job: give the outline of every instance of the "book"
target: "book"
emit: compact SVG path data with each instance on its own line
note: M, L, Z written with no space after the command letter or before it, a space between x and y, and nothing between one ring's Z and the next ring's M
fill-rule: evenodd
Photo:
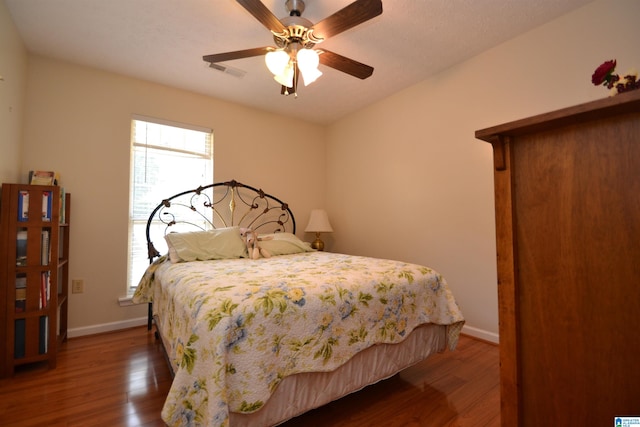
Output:
M50 231L47 229L43 229L41 233L41 265L45 266L49 265L51 252L50 247Z
M48 349L48 316L40 316L39 321L39 354L43 354L47 353Z
M16 313L24 313L26 310L26 290L23 289L21 290L16 289L16 293L15 310ZM19 291L24 295L20 296L18 295Z
M27 263L27 229L22 229L17 232L16 251L16 266L25 266Z
M28 221L29 201L29 192L24 190L19 191L18 203L19 210L18 208L18 221Z
M21 358L25 357L26 337L25 338L26 330L26 319L21 318L19 319L15 319L15 324L14 351L14 358Z
M57 172L51 171L29 171L29 183L32 185L57 185L59 180L59 176Z
M53 194L51 191L43 191L42 196L42 221L51 221L52 216L52 212Z
M40 309L45 308L48 306L50 298L50 271L46 271L41 273L40 301L39 305Z
M60 187L59 215L59 223L62 224L66 224L66 199L65 195L66 193L64 187Z
M21 275L16 277L15 294L15 313L21 313L26 311L26 275Z

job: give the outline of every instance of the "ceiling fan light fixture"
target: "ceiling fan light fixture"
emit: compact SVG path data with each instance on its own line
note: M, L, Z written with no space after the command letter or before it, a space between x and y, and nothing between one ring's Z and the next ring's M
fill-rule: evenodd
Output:
M317 52L312 49L305 48L298 50L297 55L298 66L302 69L306 69L317 68L319 64L319 56Z
M300 67L300 71L302 75L305 87L312 83L316 81L323 73L317 69L310 69L304 70Z
M289 62L285 67L282 72L274 76L274 80L283 86L288 87L293 87L294 71L293 63Z
M383 9L381 0L354 0L346 6L315 24L301 16L305 8L305 0L283 0L290 15L279 19L267 7L263 0L236 0L255 18L272 33L275 47L268 46L202 56L204 60L210 63L213 68L220 69L227 66L221 63L232 60L264 55L265 63L277 82L281 84L281 93L285 95L292 94L296 95L300 75L306 87L322 75L318 68L321 53L324 65L361 79L366 79L372 75L374 68L327 50L314 51L313 47L327 39L348 30L381 14Z
M298 66L303 78L305 86L307 86L312 83L323 74L318 68L319 62L319 55L317 51L305 48L298 50L296 57Z
M265 62L267 67L274 76L277 76L283 74L290 61L289 54L283 50L277 50L268 52L265 56Z

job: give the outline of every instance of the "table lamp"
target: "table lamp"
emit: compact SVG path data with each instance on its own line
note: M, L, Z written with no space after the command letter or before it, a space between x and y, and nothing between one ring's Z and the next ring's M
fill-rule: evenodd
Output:
M311 232L316 233L316 239L311 245L312 248L320 251L324 251L324 242L320 238L320 233L333 232L333 230L329 222L328 216L325 210L319 209L313 209L310 214L309 222L304 232Z

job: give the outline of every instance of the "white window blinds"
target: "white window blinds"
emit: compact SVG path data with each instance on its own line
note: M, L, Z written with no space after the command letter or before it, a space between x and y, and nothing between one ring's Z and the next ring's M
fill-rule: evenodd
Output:
M128 293L133 293L149 262L146 243L146 222L151 211L165 198L182 191L211 183L213 176L213 138L211 129L181 124L136 115L132 121L131 144L131 170L129 224L129 248ZM163 242L152 242L161 253L167 249Z

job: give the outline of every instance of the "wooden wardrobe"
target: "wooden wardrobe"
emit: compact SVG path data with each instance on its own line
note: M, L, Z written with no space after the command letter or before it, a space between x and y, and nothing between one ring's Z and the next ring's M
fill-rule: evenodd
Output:
M640 416L640 90L477 131L476 137L493 145L497 247L502 426L613 426L615 416Z

